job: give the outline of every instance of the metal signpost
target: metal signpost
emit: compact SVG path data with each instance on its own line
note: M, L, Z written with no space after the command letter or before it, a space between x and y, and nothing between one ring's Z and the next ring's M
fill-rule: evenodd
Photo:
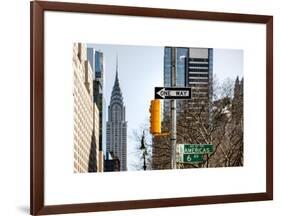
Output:
M176 169L176 152L177 134L177 130L176 125L177 127L176 120L176 100L172 98L171 103L171 140L172 148L171 163L171 167L172 169ZM176 68L177 63L176 54L176 48L173 47L172 50L172 62L171 81L171 85L172 87L176 87L177 73L176 74L177 66Z
M177 130L176 125L177 127L176 121L177 123L176 108L176 100L179 99L191 99L191 88L186 87L182 88L177 87L177 56L176 49L174 46L172 49L172 56L171 61L172 59L171 80L171 87L155 87L155 99L170 99L171 105L170 103L171 111L171 143L172 147L171 162L171 167L172 169L176 169L177 160L176 157L177 135Z
M175 61L173 61L172 74L172 87L155 87L155 99L170 99L171 101L171 143L172 147L171 164L172 169L176 169L176 162L177 164L176 157L176 147L177 139L176 132L177 134L176 123L176 100L179 99L191 99L191 88L187 87L182 88L176 87L176 65Z

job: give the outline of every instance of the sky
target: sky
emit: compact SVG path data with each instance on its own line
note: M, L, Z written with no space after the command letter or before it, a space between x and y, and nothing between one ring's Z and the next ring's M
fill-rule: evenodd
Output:
M138 129L148 122L150 101L154 99L154 87L159 87L163 86L163 71L164 47L150 46L134 46L122 45L100 44L87 44L88 47L92 47L103 52L105 64L104 69L104 76L105 84L104 91L107 107L110 102L110 98L115 78L116 70L116 60L118 54L118 75L126 109L126 119L128 123L127 138L127 154L128 170L135 170L133 165L136 161L136 150L140 144L136 142L133 136L133 131ZM213 72L220 83L227 78L235 79L237 75L242 78L243 74L243 50L219 49L214 49L213 58ZM107 108L106 106L106 117L107 115Z
M228 78L234 79L237 77L235 76L243 77L243 50L227 49L214 49L213 58L214 56L213 65L213 73L217 78L219 82L223 82L224 80Z

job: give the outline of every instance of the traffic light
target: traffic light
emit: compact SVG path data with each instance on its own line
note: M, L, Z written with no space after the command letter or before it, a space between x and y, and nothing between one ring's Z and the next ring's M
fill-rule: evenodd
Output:
M156 100L151 100L150 109L150 133L154 135L157 134L161 134L161 105L160 100Z

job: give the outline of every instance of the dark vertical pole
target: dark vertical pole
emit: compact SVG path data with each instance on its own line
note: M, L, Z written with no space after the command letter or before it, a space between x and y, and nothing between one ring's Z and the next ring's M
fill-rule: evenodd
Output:
M171 169L176 169L176 149L177 137L176 130L177 132L176 125L176 99L172 99L171 102L171 151ZM174 46L172 49L172 63L171 86L174 87L176 86L176 49Z
M144 159L144 163L143 168L145 172L146 169L146 163L145 150L143 154Z

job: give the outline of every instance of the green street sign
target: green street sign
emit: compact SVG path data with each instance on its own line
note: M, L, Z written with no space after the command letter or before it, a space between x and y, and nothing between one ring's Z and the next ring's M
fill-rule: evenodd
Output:
M180 156L179 154L178 161L180 163L196 163L203 162L204 156L203 154L181 154Z
M213 144L178 144L177 146L177 150L179 154L203 154L201 155L207 154L211 154L213 151Z

